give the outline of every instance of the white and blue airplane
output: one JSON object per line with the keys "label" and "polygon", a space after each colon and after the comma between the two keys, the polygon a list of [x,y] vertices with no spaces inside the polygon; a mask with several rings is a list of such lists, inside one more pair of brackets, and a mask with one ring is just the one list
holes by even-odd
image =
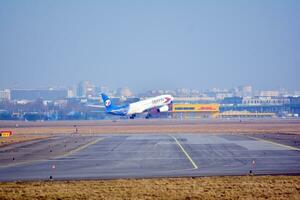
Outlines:
{"label": "white and blue airplane", "polygon": [[148,112],[146,118],[149,118],[150,116],[149,112],[153,109],[157,109],[158,112],[166,112],[170,109],[168,105],[172,102],[174,98],[170,95],[162,95],[143,100],[136,102],[124,105],[119,106],[113,105],[110,99],[106,94],[102,93],[101,95],[103,100],[104,105],[106,109],[106,113],[123,116],[130,116],[130,120],[135,118],[137,114]]}

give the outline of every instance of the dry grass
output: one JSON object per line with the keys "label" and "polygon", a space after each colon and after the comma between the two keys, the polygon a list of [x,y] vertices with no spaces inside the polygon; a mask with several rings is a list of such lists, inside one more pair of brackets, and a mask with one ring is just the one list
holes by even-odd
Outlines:
{"label": "dry grass", "polygon": [[148,179],[132,180],[119,180],[79,181],[62,181],[44,182],[40,181],[36,182],[16,182],[0,183],[0,199],[296,199],[300,199],[300,178],[296,176],[242,176],[238,177],[213,177],[191,178]]}
{"label": "dry grass", "polygon": [[[217,120],[207,121],[195,121],[156,120],[141,120],[129,121],[128,120],[115,122],[109,121],[78,121],[56,122],[0,122],[0,127],[4,127],[13,131],[17,134],[55,134],[74,133],[75,129],[75,124],[80,134],[86,134],[125,133],[243,133],[300,133],[300,120],[280,120],[258,121],[221,121]],[[18,123],[19,127],[15,128],[15,123]]]}
{"label": "dry grass", "polygon": [[34,140],[41,139],[49,137],[50,136],[40,136],[28,134],[15,134],[9,137],[0,137],[0,146],[4,146],[15,143],[29,141]]}
{"label": "dry grass", "polygon": [[182,121],[170,120],[122,120],[117,122],[107,121],[66,121],[44,122],[33,122],[11,121],[0,121],[0,126],[2,130],[12,130],[14,134],[13,136],[6,138],[0,138],[0,146],[18,142],[44,138],[60,134],[70,134],[74,133],[77,127],[79,134],[89,134],[130,133],[175,133],[173,134],[180,133],[223,133],[244,134],[253,133],[257,134],[266,133],[289,133],[300,134],[300,120],[280,120],[246,121],[235,121],[213,120],[209,121],[191,120],[180,120]]}

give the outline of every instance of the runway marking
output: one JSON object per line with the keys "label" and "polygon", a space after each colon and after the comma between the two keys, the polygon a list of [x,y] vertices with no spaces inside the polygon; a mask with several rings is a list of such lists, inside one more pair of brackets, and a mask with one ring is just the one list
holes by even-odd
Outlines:
{"label": "runway marking", "polygon": [[179,142],[174,136],[170,135],[170,137],[172,137],[180,148],[185,155],[191,163],[193,165],[194,169],[198,169],[198,167],[189,155],[185,150],[181,144]]}
{"label": "runway marking", "polygon": [[293,147],[291,146],[278,143],[272,141],[259,138],[251,136],[247,136],[247,137],[260,141],[272,144],[283,147],[287,148],[291,150],[293,150],[300,151],[300,149],[296,147]]}
{"label": "runway marking", "polygon": [[[77,152],[86,148],[91,145],[96,143],[104,139],[105,138],[99,138],[86,144],[82,146],[67,153],[66,154],[55,157],[53,158],[55,159],[59,159],[60,158],[66,157]],[[37,159],[39,160],[34,160],[26,161],[15,163],[8,164],[1,166],[0,165],[0,169],[3,168],[12,167],[20,165],[35,163],[37,162],[52,161],[53,159]]]}
{"label": "runway marking", "polygon": [[66,153],[66,154],[56,157],[56,159],[59,158],[66,157],[71,155],[75,153],[88,147],[89,146],[94,144],[104,139],[105,138],[99,138],[97,139],[92,141],[82,146],[81,146],[78,148]]}

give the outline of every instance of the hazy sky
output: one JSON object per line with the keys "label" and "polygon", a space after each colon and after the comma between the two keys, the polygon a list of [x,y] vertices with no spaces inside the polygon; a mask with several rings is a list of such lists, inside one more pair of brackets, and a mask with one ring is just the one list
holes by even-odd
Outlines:
{"label": "hazy sky", "polygon": [[250,83],[256,89],[272,89],[283,87],[293,90],[300,90],[300,0],[267,0],[203,1],[199,0],[165,1],[161,0],[153,1],[116,1],[112,0],[78,1],[56,0],[30,1],[0,0],[0,67],[1,73],[0,88],[16,86],[21,87],[35,87],[51,85],[75,85],[81,80],[90,80],[96,84],[108,86],[112,88],[127,86],[136,91],[163,88],[184,88],[205,89],[214,87],[227,88]]}

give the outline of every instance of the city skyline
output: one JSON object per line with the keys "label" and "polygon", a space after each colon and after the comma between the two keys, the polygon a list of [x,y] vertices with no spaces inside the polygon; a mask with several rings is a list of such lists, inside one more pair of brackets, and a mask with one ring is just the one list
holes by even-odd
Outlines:
{"label": "city skyline", "polygon": [[259,90],[254,88],[250,85],[239,86],[231,88],[212,88],[200,90],[189,88],[165,89],[157,89],[147,90],[140,92],[135,92],[130,88],[125,86],[125,87],[112,88],[105,86],[98,86],[89,81],[81,81],[76,86],[68,87],[61,86],[59,87],[51,87],[29,88],[8,88],[0,90],[0,98],[9,99],[11,94],[16,92],[20,94],[23,93],[29,95],[38,96],[52,91],[52,92],[56,93],[58,92],[61,97],[70,98],[76,97],[81,98],[93,98],[99,96],[103,93],[111,95],[115,97],[142,97],[160,95],[165,94],[169,94],[174,95],[180,97],[188,96],[195,97],[215,97],[218,99],[223,99],[226,97],[279,97],[286,96],[284,97],[293,96],[295,97],[300,96],[300,91],[293,91],[282,88],[277,89],[273,90]]}
{"label": "city skyline", "polygon": [[95,88],[100,88],[102,87],[111,90],[117,91],[118,89],[127,88],[134,93],[141,93],[151,91],[159,91],[157,90],[169,91],[167,90],[173,91],[185,89],[188,90],[195,90],[201,92],[216,90],[221,90],[219,91],[226,90],[228,91],[236,89],[240,89],[244,87],[248,87],[248,86],[252,88],[252,91],[280,91],[295,92],[299,92],[300,90],[300,89],[293,90],[289,88],[278,87],[268,88],[261,88],[263,89],[256,88],[252,85],[250,84],[242,85],[238,85],[231,87],[227,88],[223,87],[200,88],[189,88],[185,87],[171,88],[145,88],[147,89],[140,91],[134,89],[136,88],[131,88],[127,86],[124,86],[110,87],[107,85],[93,83],[95,82],[84,80],[86,81],[80,81],[75,84],[67,85],[47,85],[30,87],[20,86],[14,85],[16,86],[6,87],[0,87],[0,90],[11,89],[41,89],[69,89],[73,88],[74,89],[78,88],[78,85],[82,84],[83,82],[87,82],[93,86]]}

